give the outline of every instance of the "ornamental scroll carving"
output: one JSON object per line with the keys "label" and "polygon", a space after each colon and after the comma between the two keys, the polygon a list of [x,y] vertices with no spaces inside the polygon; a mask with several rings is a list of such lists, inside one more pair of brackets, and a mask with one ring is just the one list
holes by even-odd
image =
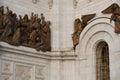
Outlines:
{"label": "ornamental scroll carving", "polygon": [[115,28],[114,32],[116,33],[120,33],[120,8],[118,4],[114,3],[113,4],[109,6],[109,7],[102,11],[103,14],[112,14],[110,20],[110,24],[113,20],[115,23]]}
{"label": "ornamental scroll carving", "polygon": [[88,22],[96,16],[96,14],[89,14],[87,15],[83,15],[82,18],[81,16],[82,22],[79,18],[75,19],[74,24],[74,32],[72,36],[73,44],[73,48],[75,52],[76,47],[79,43],[79,38],[81,33],[86,26],[87,26]]}
{"label": "ornamental scroll carving", "polygon": [[41,18],[38,17],[38,14],[31,13],[31,15],[30,19],[29,19],[27,14],[23,15],[25,16],[23,18],[20,14],[19,17],[20,18],[18,18],[16,13],[14,13],[10,10],[9,10],[8,6],[7,9],[6,7],[7,11],[8,12],[4,13],[4,8],[2,5],[0,8],[0,41],[3,41],[8,43],[12,45],[19,46],[25,46],[29,47],[34,48],[38,51],[40,51],[40,50],[45,52],[46,51],[51,51],[51,34],[50,27],[51,23],[50,21],[46,21],[45,18],[44,14],[42,12],[41,14]]}

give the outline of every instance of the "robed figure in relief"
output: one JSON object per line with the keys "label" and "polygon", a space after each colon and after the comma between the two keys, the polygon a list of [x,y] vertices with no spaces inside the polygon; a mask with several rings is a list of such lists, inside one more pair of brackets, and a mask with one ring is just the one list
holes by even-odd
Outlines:
{"label": "robed figure in relief", "polygon": [[79,37],[84,28],[87,26],[88,22],[96,16],[96,14],[87,14],[89,15],[84,15],[80,18],[82,19],[81,21],[79,18],[75,19],[74,24],[74,32],[72,37],[73,43],[73,49],[75,50],[77,45],[79,44]]}
{"label": "robed figure in relief", "polygon": [[109,7],[102,11],[103,14],[112,14],[110,20],[111,23],[112,19],[115,23],[115,31],[114,29],[115,33],[120,33],[120,8],[118,4],[114,3],[113,4],[109,6]]}
{"label": "robed figure in relief", "polygon": [[3,41],[8,43],[9,44],[17,46],[25,46],[29,47],[34,48],[38,51],[40,51],[40,50],[45,52],[46,51],[51,51],[51,32],[50,28],[51,22],[46,20],[45,21],[45,17],[43,13],[41,13],[41,18],[38,17],[38,14],[31,13],[31,18],[26,14],[22,17],[23,16],[19,15],[19,18],[18,18],[16,13],[15,13],[7,7],[6,8],[7,10],[5,14],[4,9],[4,8],[2,5],[0,8],[0,41]]}

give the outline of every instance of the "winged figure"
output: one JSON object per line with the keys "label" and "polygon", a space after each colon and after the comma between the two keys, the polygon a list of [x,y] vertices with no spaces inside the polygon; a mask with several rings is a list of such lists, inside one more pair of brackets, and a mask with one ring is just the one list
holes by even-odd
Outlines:
{"label": "winged figure", "polygon": [[93,14],[84,15],[80,18],[82,19],[83,27],[85,27],[91,19],[92,19],[97,15],[95,13]]}
{"label": "winged figure", "polygon": [[79,37],[82,31],[85,27],[86,25],[87,27],[88,22],[96,16],[95,12],[94,14],[83,15],[81,18],[81,21],[79,18],[75,19],[74,24],[74,32],[72,37],[73,43],[73,48],[75,52],[76,47],[79,43]]}
{"label": "winged figure", "polygon": [[118,4],[114,3],[113,4],[109,6],[109,7],[102,11],[103,14],[112,14],[111,17],[110,22],[113,20],[115,23],[115,31],[114,29],[115,33],[120,33],[120,8]]}

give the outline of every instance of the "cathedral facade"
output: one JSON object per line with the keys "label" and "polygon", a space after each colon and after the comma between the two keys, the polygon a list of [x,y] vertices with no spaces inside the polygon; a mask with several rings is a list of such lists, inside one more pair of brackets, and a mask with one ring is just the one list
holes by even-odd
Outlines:
{"label": "cathedral facade", "polygon": [[120,38],[120,1],[118,0],[60,0],[0,0],[0,80],[119,80],[120,78]]}

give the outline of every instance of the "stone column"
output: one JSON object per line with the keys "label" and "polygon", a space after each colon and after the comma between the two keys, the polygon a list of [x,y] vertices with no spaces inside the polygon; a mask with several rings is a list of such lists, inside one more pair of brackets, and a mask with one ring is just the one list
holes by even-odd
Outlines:
{"label": "stone column", "polygon": [[53,3],[51,8],[49,8],[49,13],[50,11],[49,15],[51,15],[49,17],[52,24],[51,25],[51,39],[52,51],[59,51],[59,44],[60,36],[59,38],[60,33],[59,35],[60,30],[59,32],[60,29],[59,24],[59,8],[60,6],[59,1],[61,0],[53,0]]}
{"label": "stone column", "polygon": [[72,48],[72,39],[73,27],[73,23],[74,19],[73,21],[74,15],[74,7],[73,0],[68,0],[70,1],[66,0],[60,0],[60,4],[59,2],[60,6],[60,11],[59,9],[60,13],[59,17],[60,19],[60,24],[59,22],[60,26],[59,24],[60,30],[60,50],[65,51],[71,50]]}

